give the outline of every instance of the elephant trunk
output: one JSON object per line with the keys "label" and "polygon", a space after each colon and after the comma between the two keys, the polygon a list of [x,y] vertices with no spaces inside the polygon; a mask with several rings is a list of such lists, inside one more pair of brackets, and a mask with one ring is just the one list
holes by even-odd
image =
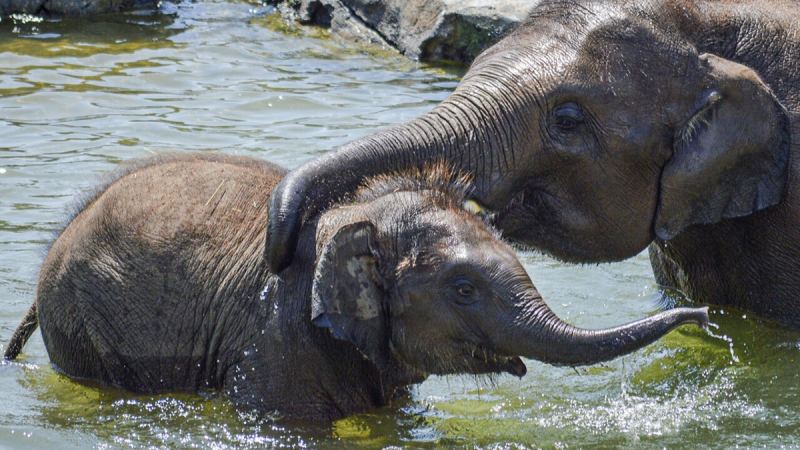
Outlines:
{"label": "elephant trunk", "polygon": [[[502,173],[501,165],[507,166],[514,163],[504,153],[516,128],[510,124],[502,127],[502,117],[509,114],[509,105],[503,104],[503,95],[492,94],[483,89],[462,84],[450,97],[430,112],[409,122],[386,129],[347,144],[290,172],[275,188],[270,199],[266,249],[267,262],[271,271],[276,274],[288,265],[294,252],[300,227],[304,218],[311,217],[332,202],[353,191],[367,178],[380,174],[399,171],[446,159],[457,169],[473,174],[477,189],[494,173]],[[493,126],[500,126],[503,130],[488,130]]]}
{"label": "elephant trunk", "polygon": [[705,327],[708,323],[708,308],[677,308],[661,312],[656,315],[613,328],[597,330],[590,330],[578,328],[566,323],[554,314],[544,302],[540,302],[528,319],[519,322],[510,329],[505,329],[501,336],[497,336],[495,351],[508,355],[516,355],[545,362],[554,365],[588,365],[610,360],[637,350],[655,341],[680,325],[692,323]]}

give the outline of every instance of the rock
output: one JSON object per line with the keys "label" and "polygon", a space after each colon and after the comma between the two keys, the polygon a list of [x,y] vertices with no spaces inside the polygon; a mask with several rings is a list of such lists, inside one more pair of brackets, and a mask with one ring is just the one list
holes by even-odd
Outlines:
{"label": "rock", "polygon": [[449,60],[468,64],[484,49],[491,45],[526,16],[538,2],[533,0],[311,0],[268,0],[272,4],[278,6],[285,16],[302,23],[330,27],[333,33],[363,42],[380,44],[393,47],[410,58],[430,61]]}
{"label": "rock", "polygon": [[159,0],[0,0],[0,17],[15,14],[29,14],[39,16],[79,16],[147,8],[156,8]]}
{"label": "rock", "polygon": [[336,35],[362,44],[378,45],[384,48],[393,48],[392,44],[386,41],[379,33],[357,17],[353,15],[349,8],[339,0],[267,0],[268,4],[276,6],[282,15],[288,20],[310,25],[316,25],[328,28]]}

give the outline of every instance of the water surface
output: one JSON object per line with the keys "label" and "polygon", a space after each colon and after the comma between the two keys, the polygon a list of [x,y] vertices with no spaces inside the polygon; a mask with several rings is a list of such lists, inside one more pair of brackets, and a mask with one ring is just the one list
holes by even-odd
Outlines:
{"label": "water surface", "polygon": [[[0,340],[6,341],[33,299],[38,268],[52,236],[66,218],[74,195],[92,187],[101,175],[127,160],[160,152],[215,151],[267,159],[291,167],[378,128],[415,117],[445,98],[459,80],[456,72],[421,66],[392,54],[344,45],[317,31],[287,30],[266,8],[250,4],[203,1],[179,5],[164,2],[161,13],[144,12],[82,20],[44,22],[23,18],[0,20]],[[336,422],[332,428],[289,427],[237,414],[225,399],[214,394],[146,396],[82,386],[52,371],[38,331],[27,347],[21,362],[0,364],[0,448],[184,447],[221,448],[292,446],[353,448],[461,446],[487,448],[567,447],[706,448],[755,447],[775,448],[800,446],[800,334],[746,316],[741,312],[716,309],[711,317],[720,327],[714,332],[732,342],[714,338],[693,327],[683,327],[651,347],[613,362],[586,368],[554,368],[529,360],[526,378],[434,377],[414,388],[411,396],[390,407]],[[620,324],[657,311],[660,299],[645,254],[618,264],[572,267],[537,254],[522,254],[526,267],[552,308],[569,321],[588,328]]]}

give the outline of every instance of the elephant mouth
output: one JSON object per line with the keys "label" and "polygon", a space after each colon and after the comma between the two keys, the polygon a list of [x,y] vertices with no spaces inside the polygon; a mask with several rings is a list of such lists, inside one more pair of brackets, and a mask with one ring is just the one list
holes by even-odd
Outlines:
{"label": "elephant mouth", "polygon": [[[518,221],[528,224],[522,228],[529,228],[529,224],[540,222],[546,218],[555,216],[557,212],[557,207],[560,203],[557,197],[544,188],[536,184],[529,182],[524,185],[521,189],[514,194],[504,206],[493,214],[493,224],[497,225],[505,223],[509,221]],[[536,219],[534,222],[528,219]]]}
{"label": "elephant mouth", "polygon": [[497,354],[483,347],[479,346],[473,349],[470,356],[472,360],[470,365],[474,368],[476,373],[507,373],[521,378],[527,374],[527,368],[519,356],[505,356]]}
{"label": "elephant mouth", "polygon": [[508,241],[520,250],[534,250],[543,252],[563,261],[582,263],[595,260],[596,256],[586,249],[586,245],[577,241],[577,237],[567,231],[567,225],[562,215],[565,208],[559,198],[542,187],[529,183],[513,195],[506,205],[495,213],[491,224],[502,231],[503,239]]}

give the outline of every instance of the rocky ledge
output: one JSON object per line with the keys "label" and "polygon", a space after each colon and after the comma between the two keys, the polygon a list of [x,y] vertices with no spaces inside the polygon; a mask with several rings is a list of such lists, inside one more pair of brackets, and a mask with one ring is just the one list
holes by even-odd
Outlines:
{"label": "rocky ledge", "polygon": [[0,0],[0,17],[15,14],[28,14],[38,16],[81,16],[113,12],[128,11],[136,9],[155,8],[159,0]]}
{"label": "rocky ledge", "polygon": [[334,34],[358,41],[391,47],[414,59],[429,61],[452,61],[469,64],[483,49],[491,45],[527,15],[538,2],[533,0],[305,0],[267,0],[270,4],[275,5],[287,19],[330,28]]}

